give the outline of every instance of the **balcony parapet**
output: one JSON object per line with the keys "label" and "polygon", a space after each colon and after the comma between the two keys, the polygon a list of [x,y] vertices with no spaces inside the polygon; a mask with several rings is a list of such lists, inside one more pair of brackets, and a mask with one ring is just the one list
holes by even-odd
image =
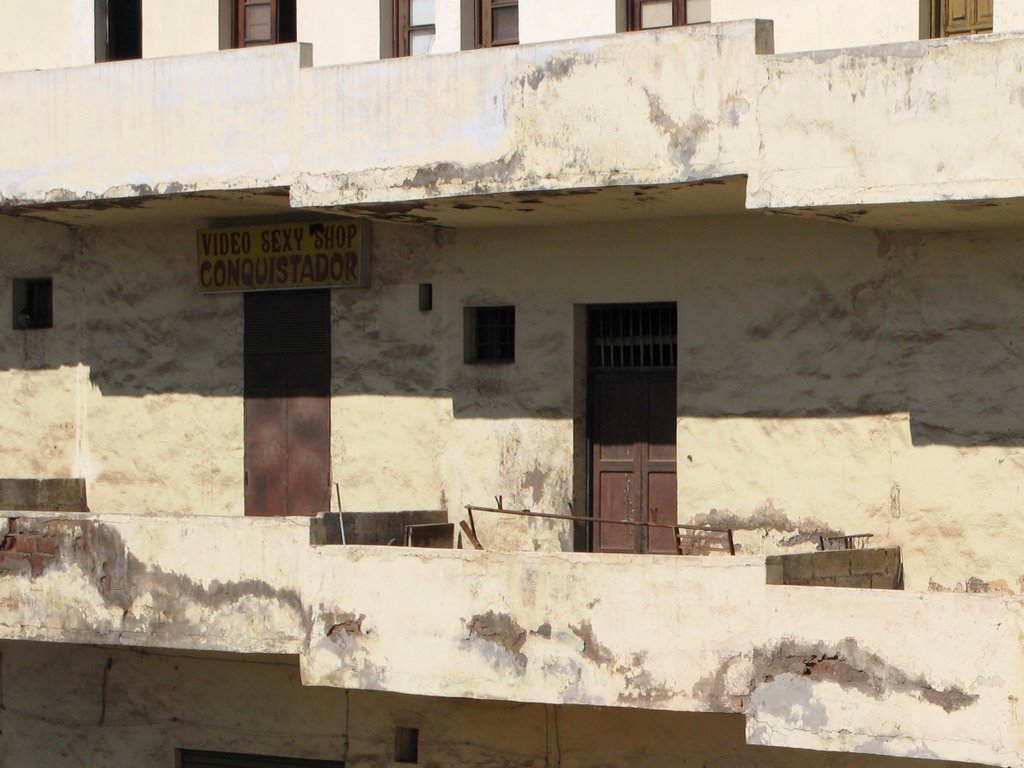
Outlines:
{"label": "balcony parapet", "polygon": [[312,69],[310,46],[300,44],[46,71],[0,74],[0,85],[12,120],[0,149],[0,204],[8,206],[70,203],[242,189],[290,188],[294,207],[383,203],[532,190],[559,190],[696,181],[745,173],[755,136],[753,99],[760,70],[755,57],[770,46],[770,25],[762,22],[730,22],[724,24]]}
{"label": "balcony parapet", "polygon": [[0,518],[0,638],[237,652],[298,654],[304,684],[431,696],[745,714],[748,742],[762,745],[946,759],[1012,766],[1024,766],[1020,721],[1024,674],[1019,655],[1024,636],[1024,599],[1017,597],[766,585],[764,558],[645,556],[423,549],[363,546],[311,546],[309,518],[264,519],[18,512]]}

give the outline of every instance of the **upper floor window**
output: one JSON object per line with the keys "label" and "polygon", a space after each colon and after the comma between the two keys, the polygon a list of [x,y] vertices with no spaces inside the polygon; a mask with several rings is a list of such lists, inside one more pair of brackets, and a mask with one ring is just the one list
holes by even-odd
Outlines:
{"label": "upper floor window", "polygon": [[519,40],[519,17],[518,0],[480,0],[480,19],[481,33],[480,42],[482,47],[489,47],[518,44]]}
{"label": "upper floor window", "polygon": [[101,0],[96,7],[96,61],[114,61],[142,58],[142,15],[141,0]]}
{"label": "upper floor window", "polygon": [[296,0],[235,0],[233,6],[234,14],[234,47],[248,47],[296,41]]}
{"label": "upper floor window", "polygon": [[933,36],[944,37],[968,34],[987,33],[993,31],[993,0],[933,0]]}
{"label": "upper floor window", "polygon": [[436,36],[435,0],[395,0],[396,40],[396,52],[398,56],[412,56],[430,53],[433,48]]}
{"label": "upper floor window", "polygon": [[629,30],[649,29],[711,22],[710,9],[711,0],[629,0],[628,7]]}

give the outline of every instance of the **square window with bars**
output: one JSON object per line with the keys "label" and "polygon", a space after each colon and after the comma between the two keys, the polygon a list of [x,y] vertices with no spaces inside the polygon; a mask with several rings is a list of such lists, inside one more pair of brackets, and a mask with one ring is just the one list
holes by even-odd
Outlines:
{"label": "square window with bars", "polygon": [[495,307],[467,307],[465,311],[465,363],[511,363],[515,361],[515,306],[497,306]]}

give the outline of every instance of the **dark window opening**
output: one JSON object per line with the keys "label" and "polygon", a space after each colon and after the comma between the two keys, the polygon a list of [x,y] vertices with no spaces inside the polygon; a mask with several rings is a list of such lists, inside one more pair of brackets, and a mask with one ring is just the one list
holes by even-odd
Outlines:
{"label": "dark window opening", "polygon": [[113,61],[137,59],[142,58],[142,17],[141,0],[106,0],[105,9],[105,49],[103,58],[107,61]]}
{"label": "dark window opening", "polygon": [[297,21],[295,0],[234,0],[234,47],[251,47],[281,43],[288,43],[297,41]]}
{"label": "dark window opening", "polygon": [[17,330],[34,329],[44,329],[53,327],[52,278],[43,279],[14,279],[13,284],[13,328]]}
{"label": "dark window opening", "polygon": [[480,0],[480,37],[481,47],[492,47],[519,44],[519,17],[518,0]]}
{"label": "dark window opening", "polygon": [[398,763],[407,763],[414,764],[418,762],[418,729],[398,726],[395,730],[395,744],[394,761]]}
{"label": "dark window opening", "polygon": [[194,750],[179,750],[180,768],[344,768],[344,762],[339,761],[290,758]]}
{"label": "dark window opening", "polygon": [[632,30],[653,29],[711,22],[710,9],[712,0],[628,0],[628,28]]}
{"label": "dark window opening", "polygon": [[436,37],[436,15],[435,0],[395,0],[394,16],[395,20],[395,51],[399,57],[428,54],[432,51]]}
{"label": "dark window opening", "polygon": [[515,306],[501,306],[499,307],[466,307],[464,321],[466,330],[465,363],[510,363],[515,361]]}
{"label": "dark window opening", "polygon": [[648,304],[623,306],[598,306],[590,309],[588,350],[589,368],[598,370],[603,369],[674,368],[677,363],[677,313],[675,304]]}

